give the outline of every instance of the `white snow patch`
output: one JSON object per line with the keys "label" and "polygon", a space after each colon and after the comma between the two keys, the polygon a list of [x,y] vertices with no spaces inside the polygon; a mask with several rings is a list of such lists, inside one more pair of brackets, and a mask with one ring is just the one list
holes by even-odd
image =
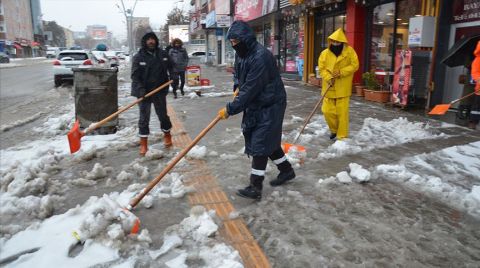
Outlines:
{"label": "white snow patch", "polygon": [[188,152],[187,156],[188,158],[197,159],[202,159],[206,156],[207,152],[207,150],[206,146],[202,146],[196,145]]}
{"label": "white snow patch", "polygon": [[350,170],[350,174],[349,174],[352,178],[356,179],[360,182],[368,182],[370,179],[371,174],[368,170],[364,169],[361,165],[354,163],[350,163],[349,166]]}
{"label": "white snow patch", "polygon": [[343,171],[336,174],[336,177],[340,182],[345,183],[351,183],[352,181],[352,179],[346,171]]}
{"label": "white snow patch", "polygon": [[366,118],[360,131],[354,134],[352,138],[342,140],[338,140],[323,152],[319,153],[318,158],[326,159],[331,158],[338,157],[345,154],[353,154],[372,150],[376,148],[382,148],[417,140],[430,139],[434,139],[447,136],[444,134],[436,134],[431,131],[430,125],[419,122],[409,122],[408,119],[400,117],[387,122],[372,118]]}

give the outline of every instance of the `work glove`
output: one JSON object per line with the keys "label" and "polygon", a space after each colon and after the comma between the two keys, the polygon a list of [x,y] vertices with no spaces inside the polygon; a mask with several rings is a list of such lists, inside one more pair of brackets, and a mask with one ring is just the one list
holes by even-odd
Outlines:
{"label": "work glove", "polygon": [[227,109],[225,108],[223,108],[218,111],[218,116],[222,119],[227,119],[229,116],[228,112],[227,114]]}
{"label": "work glove", "polygon": [[332,78],[335,79],[335,78],[339,78],[341,74],[340,71],[341,70],[334,70],[332,74]]}
{"label": "work glove", "polygon": [[234,91],[233,95],[233,99],[235,99],[239,94],[239,88],[238,88]]}

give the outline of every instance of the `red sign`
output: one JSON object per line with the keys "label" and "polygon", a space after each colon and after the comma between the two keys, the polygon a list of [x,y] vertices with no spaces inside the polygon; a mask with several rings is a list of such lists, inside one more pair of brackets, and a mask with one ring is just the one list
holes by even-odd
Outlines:
{"label": "red sign", "polygon": [[401,106],[406,106],[407,104],[408,93],[410,84],[411,74],[411,68],[412,50],[397,50],[395,58],[395,64],[392,93],[393,103],[403,105]]}
{"label": "red sign", "polygon": [[263,0],[238,0],[235,5],[235,20],[239,20],[248,21],[255,19],[261,16],[262,16]]}
{"label": "red sign", "polygon": [[452,22],[455,23],[461,23],[471,21],[476,21],[480,20],[480,2],[477,0],[455,0],[457,1],[453,1],[453,9]]}

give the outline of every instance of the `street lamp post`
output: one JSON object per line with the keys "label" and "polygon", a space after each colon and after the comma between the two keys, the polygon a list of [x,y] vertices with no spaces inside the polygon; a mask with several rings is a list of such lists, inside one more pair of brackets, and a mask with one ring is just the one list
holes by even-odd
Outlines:
{"label": "street lamp post", "polygon": [[136,5],[138,0],[135,0],[134,4],[132,9],[125,9],[124,1],[122,0],[121,1],[122,7],[122,11],[124,14],[126,19],[127,29],[127,37],[129,49],[129,55],[133,54],[134,50],[134,45],[135,43],[133,39],[134,38],[133,33],[133,16]]}

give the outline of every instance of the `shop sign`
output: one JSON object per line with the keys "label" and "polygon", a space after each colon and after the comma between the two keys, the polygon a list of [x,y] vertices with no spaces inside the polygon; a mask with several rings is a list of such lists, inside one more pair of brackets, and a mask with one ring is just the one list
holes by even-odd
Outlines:
{"label": "shop sign", "polygon": [[217,28],[218,27],[230,27],[231,25],[231,17],[228,15],[216,15]]}
{"label": "shop sign", "polygon": [[211,11],[213,12],[208,13],[205,20],[205,25],[208,29],[209,28],[214,26],[216,22],[215,17],[215,11]]}
{"label": "shop sign", "polygon": [[261,16],[262,16],[262,12],[263,0],[240,0],[236,2],[235,9],[235,20],[240,20],[249,21],[257,18]]}
{"label": "shop sign", "polygon": [[480,20],[480,2],[477,0],[455,0],[457,1],[453,1],[453,14],[451,19],[453,24],[454,23],[460,23],[472,21],[476,21]]}

